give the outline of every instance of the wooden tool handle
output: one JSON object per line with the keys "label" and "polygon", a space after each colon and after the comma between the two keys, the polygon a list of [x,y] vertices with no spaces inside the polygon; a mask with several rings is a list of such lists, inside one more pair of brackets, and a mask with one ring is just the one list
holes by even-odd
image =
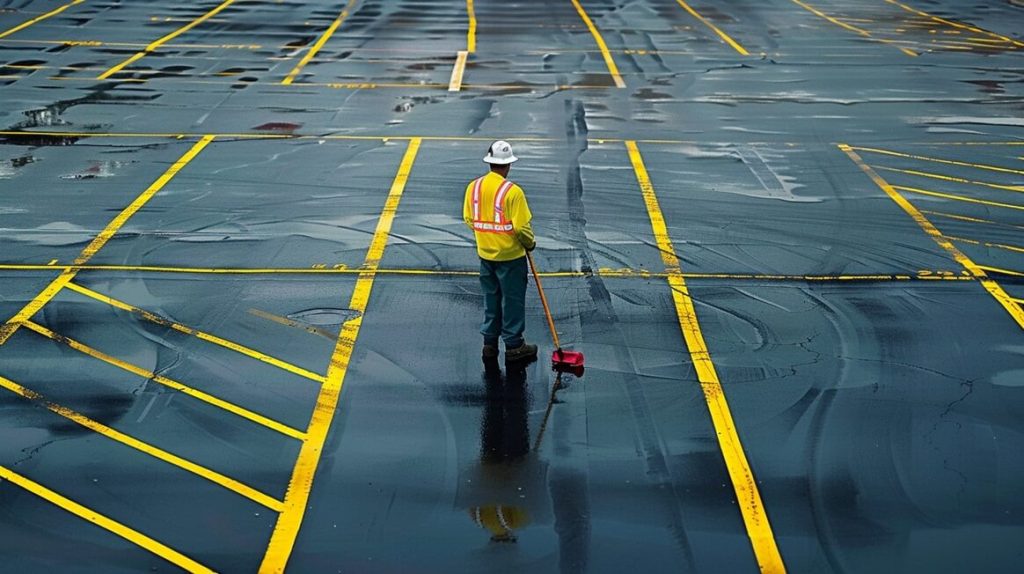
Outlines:
{"label": "wooden tool handle", "polygon": [[531,252],[527,251],[527,256],[530,268],[534,277],[547,320],[556,349],[561,350],[560,342],[556,331],[551,312],[534,263]]}

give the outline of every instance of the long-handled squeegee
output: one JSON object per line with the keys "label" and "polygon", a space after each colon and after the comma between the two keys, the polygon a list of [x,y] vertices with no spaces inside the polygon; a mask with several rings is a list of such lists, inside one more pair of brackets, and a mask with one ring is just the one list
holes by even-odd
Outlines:
{"label": "long-handled squeegee", "polygon": [[531,253],[527,252],[528,261],[536,284],[556,349],[552,356],[552,369],[561,372],[571,372],[581,374],[584,367],[584,355],[580,352],[562,350],[548,303]]}

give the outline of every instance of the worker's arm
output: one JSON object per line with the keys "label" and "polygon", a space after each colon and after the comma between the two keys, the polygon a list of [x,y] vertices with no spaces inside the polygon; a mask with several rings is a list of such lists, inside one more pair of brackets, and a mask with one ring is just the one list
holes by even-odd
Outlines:
{"label": "worker's arm", "polygon": [[517,240],[521,243],[526,250],[531,251],[536,247],[535,237],[531,225],[532,216],[525,195],[521,189],[517,189],[518,193],[513,193],[509,195],[507,207]]}
{"label": "worker's arm", "polygon": [[471,183],[467,188],[464,198],[464,202],[463,215],[464,221],[469,228],[473,230],[472,191],[473,183]]}

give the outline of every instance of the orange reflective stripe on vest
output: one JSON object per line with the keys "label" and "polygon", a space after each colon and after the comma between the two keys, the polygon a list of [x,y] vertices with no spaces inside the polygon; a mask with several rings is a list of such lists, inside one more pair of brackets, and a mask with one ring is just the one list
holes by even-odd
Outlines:
{"label": "orange reflective stripe on vest", "polygon": [[482,221],[480,208],[481,200],[481,190],[483,178],[479,178],[474,182],[472,204],[473,202],[473,227],[475,231],[489,233],[510,234],[514,233],[514,225],[505,217],[504,202],[508,193],[514,184],[507,180],[502,183],[495,195],[494,210],[494,222]]}

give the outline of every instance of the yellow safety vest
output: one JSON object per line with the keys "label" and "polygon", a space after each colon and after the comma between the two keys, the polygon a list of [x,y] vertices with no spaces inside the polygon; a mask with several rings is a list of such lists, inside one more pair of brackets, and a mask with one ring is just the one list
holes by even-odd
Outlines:
{"label": "yellow safety vest", "polygon": [[519,186],[495,173],[492,172],[473,181],[467,186],[464,204],[464,219],[469,227],[474,231],[479,256],[483,259],[493,261],[508,261],[524,257],[526,253],[524,246],[533,246],[535,239],[530,223],[532,217],[524,192]]}

